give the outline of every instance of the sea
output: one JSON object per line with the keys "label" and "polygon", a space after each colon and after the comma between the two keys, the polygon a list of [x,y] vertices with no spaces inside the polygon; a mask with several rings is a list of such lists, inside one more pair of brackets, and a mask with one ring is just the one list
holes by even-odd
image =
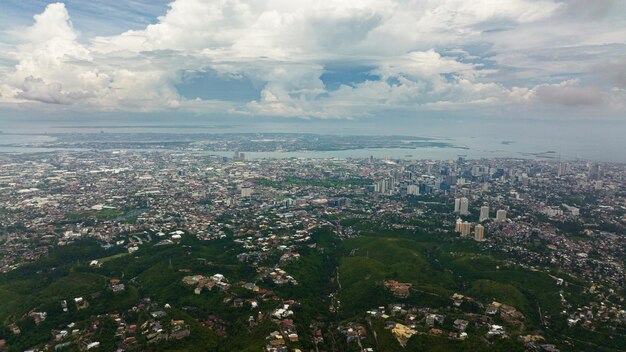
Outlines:
{"label": "sea", "polygon": [[[371,119],[353,120],[282,119],[254,118],[205,119],[196,117],[174,118],[127,118],[43,119],[30,120],[6,119],[0,118],[0,153],[21,153],[46,152],[63,149],[47,147],[39,144],[54,141],[56,133],[210,133],[308,133],[332,135],[399,135],[431,138],[435,141],[447,142],[455,147],[385,148],[369,148],[333,151],[263,152],[246,152],[246,158],[358,158],[425,159],[442,160],[455,159],[461,156],[472,159],[485,158],[522,158],[526,159],[579,160],[626,163],[626,121],[559,120],[475,118],[470,119],[446,118],[390,118],[383,121]],[[209,153],[216,155],[231,156],[234,151],[217,151]]]}

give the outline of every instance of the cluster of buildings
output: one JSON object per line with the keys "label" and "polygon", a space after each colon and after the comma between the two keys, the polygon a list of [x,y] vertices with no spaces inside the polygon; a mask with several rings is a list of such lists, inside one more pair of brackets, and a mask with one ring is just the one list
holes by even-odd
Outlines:
{"label": "cluster of buildings", "polygon": [[386,289],[387,289],[392,292],[392,293],[395,297],[402,298],[407,298],[410,294],[410,290],[413,284],[409,283],[402,283],[395,280],[387,280],[383,282],[383,283]]}
{"label": "cluster of buildings", "polygon": [[[283,268],[298,259],[302,250],[316,250],[314,230],[328,226],[340,240],[360,235],[359,231],[341,219],[367,219],[376,227],[391,229],[426,229],[442,236],[458,233],[461,239],[474,238],[482,249],[502,253],[524,266],[546,272],[554,268],[595,284],[586,288],[592,300],[575,306],[564,297],[563,320],[592,329],[599,324],[624,324],[623,288],[625,284],[626,230],[625,165],[545,160],[496,159],[432,161],[359,159],[335,160],[301,159],[248,160],[241,152],[230,158],[190,152],[110,152],[63,152],[41,155],[2,156],[0,166],[0,271],[8,272],[48,254],[51,249],[86,238],[95,239],[104,246],[121,247],[134,254],[145,244],[176,245],[185,236],[194,236],[203,241],[231,240],[241,248],[236,259],[257,269],[257,280],[242,285],[257,295],[248,300],[232,296],[234,307],[270,300],[286,301],[270,290],[260,288],[261,282],[269,286],[297,285],[299,281]],[[399,305],[373,310],[369,316],[391,320],[388,327],[402,344],[415,334],[422,333],[461,339],[478,331],[485,336],[507,335],[507,327],[524,321],[511,306],[485,305],[485,314],[445,311]],[[297,348],[298,336],[289,310],[283,305],[270,314],[278,329],[267,338],[267,351]],[[208,277],[200,275],[183,277],[182,283],[193,287],[197,294],[217,286],[226,292],[232,285],[219,273]],[[154,321],[138,328],[154,338],[186,335],[184,322],[158,332],[164,317],[153,317]],[[383,284],[396,298],[408,298],[412,284],[389,280]],[[361,342],[359,325],[347,325],[340,332],[355,343]],[[205,323],[223,332],[223,326],[217,317]],[[109,282],[111,291],[124,292],[122,282]],[[312,330],[312,338],[323,342],[323,337]],[[461,297],[460,305],[475,304]],[[34,314],[34,319],[44,320],[46,316]]]}
{"label": "cluster of buildings", "polygon": [[[114,348],[118,351],[128,351],[145,349],[150,345],[165,341],[181,340],[191,335],[191,331],[188,324],[183,320],[171,318],[167,312],[147,298],[139,301],[137,305],[128,311],[110,313],[93,316],[84,321],[73,321],[62,326],[53,328],[50,332],[53,338],[40,349],[32,349],[32,351],[46,351],[53,350],[57,351],[74,349],[83,351],[96,350],[107,345]],[[35,322],[39,324],[45,320],[46,313],[40,312],[32,312],[31,317],[38,317],[39,321],[35,318]],[[103,328],[108,330],[114,340],[108,341],[103,341]],[[12,334],[19,334],[23,333],[13,323]],[[115,341],[113,346],[107,344]]]}
{"label": "cluster of buildings", "polygon": [[210,291],[215,287],[225,291],[229,289],[231,285],[230,285],[222,274],[215,274],[209,277],[205,277],[201,275],[185,276],[181,281],[186,285],[195,286],[194,291],[195,294],[200,294],[204,288]]}
{"label": "cluster of buildings", "polygon": [[[411,337],[418,334],[445,337],[455,340],[464,340],[473,335],[481,335],[488,339],[496,337],[504,338],[514,336],[521,337],[525,331],[524,324],[525,316],[512,306],[494,301],[489,304],[484,304],[471,297],[457,293],[451,296],[450,305],[434,308],[401,303],[395,303],[367,311],[365,316],[369,319],[378,319],[384,323],[385,328],[391,332],[401,346],[405,346]],[[363,340],[368,336],[365,330],[358,330],[360,323],[352,323],[343,327],[344,334],[348,327],[352,327],[352,331],[360,331],[360,334],[353,334]],[[544,337],[540,336],[542,342]],[[358,341],[354,339],[350,341]]]}
{"label": "cluster of buildings", "polygon": [[[463,221],[462,217],[457,218],[455,225],[455,232],[466,238],[473,234],[474,241],[485,241],[485,227],[482,223],[491,220],[490,215],[490,209],[488,205],[484,205],[480,207],[480,213],[477,225],[475,225],[467,220]],[[465,216],[466,220],[470,216],[469,205],[469,200],[465,196],[460,198],[455,198],[455,203],[454,214]],[[495,222],[503,222],[507,221],[507,214],[505,209],[499,209],[496,213]]]}
{"label": "cluster of buildings", "polygon": [[267,343],[265,350],[268,352],[277,352],[300,351],[297,345],[299,338],[298,332],[294,323],[293,318],[293,306],[297,303],[293,301],[286,301],[272,312],[271,317],[276,324],[279,330],[271,332],[269,336],[266,337]]}
{"label": "cluster of buildings", "polygon": [[459,233],[463,237],[470,237],[471,234],[473,234],[473,238],[477,241],[485,241],[485,227],[480,224],[476,224],[472,230],[472,226],[473,224],[467,221],[463,221],[460,217],[456,222],[455,227],[455,232]]}

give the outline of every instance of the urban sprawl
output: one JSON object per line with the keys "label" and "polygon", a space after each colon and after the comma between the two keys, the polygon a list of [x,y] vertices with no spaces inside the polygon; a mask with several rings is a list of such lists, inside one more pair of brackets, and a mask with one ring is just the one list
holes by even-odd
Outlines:
{"label": "urban sprawl", "polygon": [[[204,337],[215,351],[235,336],[248,336],[267,351],[383,351],[388,336],[397,348],[414,348],[417,340],[508,347],[506,340],[533,351],[588,350],[603,342],[619,351],[626,329],[625,293],[626,223],[626,165],[577,161],[512,159],[445,160],[343,159],[247,159],[243,152],[227,158],[185,151],[68,151],[32,154],[0,155],[0,260],[0,295],[12,290],[22,272],[30,271],[52,280],[33,283],[37,300],[11,304],[11,311],[0,312],[4,325],[0,350],[96,350],[111,342],[116,350],[158,350]],[[524,277],[540,278],[550,285],[545,294],[524,291]],[[55,251],[77,252],[91,250],[62,263]],[[71,288],[71,278],[80,276],[95,284]],[[430,268],[433,277],[421,279],[413,264]],[[583,334],[603,334],[593,344]],[[167,297],[156,288],[157,284],[165,290],[180,292]],[[518,272],[520,285],[508,278]],[[325,267],[326,272],[305,269]]]}

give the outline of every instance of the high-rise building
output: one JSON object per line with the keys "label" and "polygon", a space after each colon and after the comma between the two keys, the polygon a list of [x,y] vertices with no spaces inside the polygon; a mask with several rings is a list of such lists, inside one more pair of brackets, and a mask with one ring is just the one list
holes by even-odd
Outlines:
{"label": "high-rise building", "polygon": [[455,228],[455,232],[460,233],[461,233],[462,229],[463,222],[459,217],[456,221]]}
{"label": "high-rise building", "polygon": [[463,215],[469,215],[469,202],[468,198],[464,197],[460,199],[460,214]]}
{"label": "high-rise building", "polygon": [[460,209],[461,199],[459,198],[455,198],[454,207],[454,212],[456,213],[460,213]]}
{"label": "high-rise building", "polygon": [[461,228],[461,236],[464,237],[470,236],[471,230],[471,223],[470,223],[466,221],[462,223]]}
{"label": "high-rise building", "polygon": [[382,187],[382,182],[380,181],[378,181],[374,183],[374,192],[377,193],[381,193]]}
{"label": "high-rise building", "polygon": [[378,193],[385,194],[393,194],[393,191],[395,187],[395,182],[393,178],[386,178],[388,179],[384,179],[377,181],[374,185],[374,191]]}
{"label": "high-rise building", "polygon": [[452,175],[446,175],[444,179],[445,183],[449,185],[453,185],[456,184],[457,178],[458,177],[454,174],[450,174]]}
{"label": "high-rise building", "polygon": [[474,240],[479,241],[483,241],[484,239],[484,228],[482,225],[478,224],[477,224],[474,229]]}
{"label": "high-rise building", "polygon": [[481,206],[480,211],[479,222],[482,222],[488,219],[489,219],[489,206],[485,205],[483,206]]}
{"label": "high-rise building", "polygon": [[383,193],[383,194],[387,192],[387,184],[386,180],[380,180],[375,183],[374,187],[375,192],[379,193]]}
{"label": "high-rise building", "polygon": [[244,154],[239,152],[240,151],[235,151],[233,156],[233,160],[236,161],[240,161],[244,160]]}
{"label": "high-rise building", "polygon": [[496,221],[499,222],[503,222],[507,220],[507,215],[506,210],[501,209],[497,211],[496,216]]}
{"label": "high-rise building", "polygon": [[567,168],[567,164],[563,162],[560,162],[558,168],[557,176],[559,177],[563,176],[566,172]]}
{"label": "high-rise building", "polygon": [[592,163],[589,168],[589,174],[588,176],[590,180],[598,180],[600,177],[600,169],[599,164],[595,163]]}
{"label": "high-rise building", "polygon": [[410,195],[419,195],[420,193],[419,185],[408,185],[407,188],[407,194]]}

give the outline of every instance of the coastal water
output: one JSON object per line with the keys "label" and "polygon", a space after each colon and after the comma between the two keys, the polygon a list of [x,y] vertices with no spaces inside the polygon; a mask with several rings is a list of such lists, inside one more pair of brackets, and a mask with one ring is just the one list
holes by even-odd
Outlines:
{"label": "coastal water", "polygon": [[[39,144],[55,140],[54,133],[208,133],[311,133],[341,135],[401,135],[425,137],[452,144],[453,148],[426,147],[413,149],[395,148],[341,150],[337,151],[261,152],[246,152],[247,158],[285,158],[290,157],[341,158],[362,158],[373,156],[377,158],[436,159],[454,159],[461,155],[471,158],[505,157],[573,160],[577,159],[614,162],[626,162],[626,144],[623,137],[626,133],[626,122],[616,121],[561,121],[482,119],[455,120],[449,119],[389,119],[385,124],[364,120],[356,121],[334,120],[329,121],[280,119],[230,119],[226,125],[222,120],[210,120],[186,119],[175,121],[165,119],[156,121],[132,120],[116,121],[110,120],[34,121],[19,121],[0,118],[0,152],[15,153],[42,152],[63,149],[43,147]],[[232,151],[210,152],[216,155],[232,156]]]}

